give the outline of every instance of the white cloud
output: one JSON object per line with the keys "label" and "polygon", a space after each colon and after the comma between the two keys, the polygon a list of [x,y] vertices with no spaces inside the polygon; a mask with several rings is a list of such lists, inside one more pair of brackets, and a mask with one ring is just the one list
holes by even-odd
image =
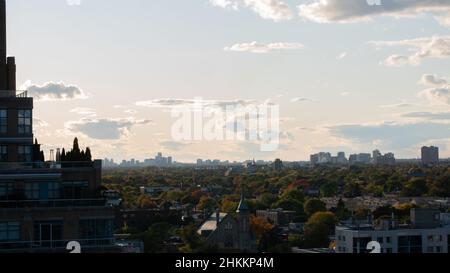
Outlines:
{"label": "white cloud", "polygon": [[27,81],[26,83],[21,86],[21,89],[28,91],[29,95],[33,97],[37,101],[62,101],[80,99],[85,99],[89,97],[82,89],[75,85],[71,84],[66,84],[63,82],[54,83],[56,82],[48,82],[41,85],[32,84],[31,81]]}
{"label": "white cloud", "polygon": [[302,97],[299,97],[291,99],[290,103],[291,102],[293,103],[297,102],[301,102],[308,101],[310,100],[307,98]]}
{"label": "white cloud", "polygon": [[382,105],[379,107],[384,108],[402,108],[414,106],[414,104],[406,102],[407,101],[403,101],[398,103],[387,105]]}
{"label": "white cloud", "polygon": [[441,78],[435,75],[429,74],[424,74],[419,82],[419,83],[423,85],[434,86],[441,86],[446,84],[447,82],[447,80],[443,78]]}
{"label": "white cloud", "polygon": [[336,57],[337,60],[341,60],[347,57],[347,52],[343,52]]}
{"label": "white cloud", "polygon": [[300,16],[305,19],[317,22],[324,23],[332,22],[347,23],[372,20],[375,16],[409,17],[416,17],[426,13],[432,13],[438,21],[444,25],[450,25],[448,17],[450,13],[450,2],[445,0],[384,0],[378,5],[365,0],[315,0],[314,2],[306,4],[302,4],[298,6]]}
{"label": "white cloud", "polygon": [[427,89],[419,93],[419,97],[428,99],[432,104],[441,105],[450,105],[450,85],[440,87]]}
{"label": "white cloud", "polygon": [[246,43],[238,43],[224,49],[227,51],[245,52],[256,53],[268,53],[273,51],[282,50],[294,50],[301,49],[305,46],[299,43],[287,43],[283,42],[273,43],[260,43],[256,41],[252,41],[254,42]]}
{"label": "white cloud", "polygon": [[264,19],[271,20],[275,21],[275,22],[292,19],[293,14],[288,5],[280,0],[208,0],[214,6],[223,8],[228,9],[237,10],[241,7],[249,8],[250,9]]}
{"label": "white cloud", "polygon": [[182,106],[191,107],[197,105],[205,107],[218,107],[223,108],[227,106],[236,106],[240,105],[245,106],[250,104],[254,104],[259,103],[255,100],[207,100],[185,99],[181,99],[167,98],[165,99],[156,99],[136,102],[135,105],[143,107],[156,108],[171,108],[177,106]]}
{"label": "white cloud", "polygon": [[393,41],[373,41],[369,43],[374,45],[378,47],[391,47],[396,46],[403,47],[407,47],[408,51],[412,51],[415,53],[411,55],[403,55],[397,54],[389,56],[384,62],[384,65],[389,66],[396,66],[398,67],[406,65],[420,65],[423,60],[428,58],[435,59],[445,59],[450,58],[450,36],[435,36],[431,37],[427,37],[407,40]]}
{"label": "white cloud", "polygon": [[66,0],[66,3],[70,6],[80,6],[82,4],[82,0]]}
{"label": "white cloud", "polygon": [[438,105],[450,105],[450,84],[448,84],[447,80],[436,75],[426,74],[422,76],[422,77],[419,83],[423,85],[433,86],[422,91],[417,95],[421,98],[424,98],[428,100],[433,104]]}
{"label": "white cloud", "polygon": [[137,120],[133,118],[123,119],[112,119],[106,118],[102,119],[84,118],[78,121],[70,121],[65,124],[66,129],[73,133],[80,133],[88,137],[93,139],[106,140],[114,140],[121,139],[130,135],[132,127],[138,125],[145,125],[153,122],[150,120]]}
{"label": "white cloud", "polygon": [[75,113],[79,115],[85,115],[92,116],[96,116],[96,110],[91,108],[78,107],[73,109],[72,109],[68,112],[73,113]]}

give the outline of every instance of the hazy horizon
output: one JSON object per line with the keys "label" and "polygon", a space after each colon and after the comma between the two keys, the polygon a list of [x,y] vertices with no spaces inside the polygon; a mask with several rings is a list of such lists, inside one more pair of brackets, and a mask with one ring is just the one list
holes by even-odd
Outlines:
{"label": "hazy horizon", "polygon": [[[90,146],[95,158],[138,159],[152,158],[158,151],[173,156],[178,162],[195,162],[196,158],[241,161],[254,158],[264,160],[307,161],[312,153],[345,151],[347,155],[379,149],[382,153],[393,152],[397,158],[419,158],[421,146],[439,146],[441,158],[450,158],[450,4],[442,1],[381,1],[381,5],[372,5],[378,1],[355,1],[353,8],[337,0],[189,0],[132,0],[128,1],[110,0],[7,0],[8,54],[16,57],[18,87],[29,91],[35,97],[34,120],[35,136],[43,146],[47,157],[50,149],[71,147],[73,137],[79,137],[81,147]],[[253,141],[176,141],[171,136],[171,127],[175,121],[170,114],[171,107],[190,103],[195,98],[201,98],[211,105],[263,103],[277,104],[280,108],[280,148],[273,152],[261,152],[259,144]]]}

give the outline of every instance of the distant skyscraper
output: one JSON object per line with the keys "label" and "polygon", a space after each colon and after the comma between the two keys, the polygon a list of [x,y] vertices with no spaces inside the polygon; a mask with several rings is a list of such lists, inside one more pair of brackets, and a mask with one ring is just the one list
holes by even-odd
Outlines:
{"label": "distant skyscraper", "polygon": [[274,165],[275,170],[280,171],[278,170],[282,170],[283,166],[283,161],[282,163],[281,159],[276,159]]}
{"label": "distant skyscraper", "polygon": [[425,165],[434,165],[439,163],[439,149],[438,147],[430,146],[432,147],[423,146],[421,150],[421,156],[422,164]]}

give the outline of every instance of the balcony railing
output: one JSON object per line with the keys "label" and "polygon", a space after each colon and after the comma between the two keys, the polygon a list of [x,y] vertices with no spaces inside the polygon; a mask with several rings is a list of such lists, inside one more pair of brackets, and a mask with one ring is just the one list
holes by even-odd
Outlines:
{"label": "balcony railing", "polygon": [[0,170],[12,170],[35,169],[51,169],[74,168],[88,168],[94,166],[94,161],[75,161],[67,162],[69,161],[61,162],[54,162],[48,161],[46,162],[0,162]]}
{"label": "balcony railing", "polygon": [[24,98],[28,98],[28,91],[24,90],[0,90],[0,97],[9,97]]}
{"label": "balcony railing", "polygon": [[17,93],[16,97],[19,98],[27,98],[28,96],[28,91],[16,91]]}
{"label": "balcony railing", "polygon": [[59,200],[34,200],[12,201],[0,201],[0,209],[16,209],[37,208],[71,208],[94,207],[106,207],[107,203],[106,199],[63,199]]}
{"label": "balcony railing", "polygon": [[115,247],[115,238],[101,238],[99,239],[85,239],[63,240],[36,241],[28,241],[6,242],[0,242],[0,252],[39,252],[52,251],[61,252],[65,251],[68,253],[71,251],[66,249],[68,243],[72,241],[80,242],[81,247],[81,251],[83,254],[84,250],[103,250],[110,249]]}

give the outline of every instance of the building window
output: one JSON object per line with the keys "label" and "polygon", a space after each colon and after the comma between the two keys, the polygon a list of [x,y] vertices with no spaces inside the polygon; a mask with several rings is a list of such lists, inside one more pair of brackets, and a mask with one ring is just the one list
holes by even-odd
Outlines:
{"label": "building window", "polygon": [[8,160],[8,146],[2,145],[0,147],[0,162],[7,162]]}
{"label": "building window", "polygon": [[113,237],[114,227],[114,223],[112,219],[91,219],[87,220],[81,220],[79,224],[80,236],[82,240],[85,240],[84,244],[89,245],[108,244],[110,239]]}
{"label": "building window", "polygon": [[40,192],[39,187],[39,183],[26,183],[25,186],[25,194],[28,200],[38,200],[39,198]]}
{"label": "building window", "polygon": [[32,111],[28,109],[26,110],[18,110],[18,134],[21,135],[30,135],[32,132]]}
{"label": "building window", "polygon": [[9,182],[5,182],[7,183],[0,183],[0,200],[8,200],[9,195],[12,194],[13,190],[13,184]]}
{"label": "building window", "polygon": [[18,222],[0,222],[0,241],[3,242],[19,241],[20,239],[20,223]]}
{"label": "building window", "polygon": [[65,242],[63,242],[63,223],[60,221],[38,221],[34,223],[34,244],[42,247],[49,248],[63,247]]}
{"label": "building window", "polygon": [[387,254],[391,254],[393,252],[392,249],[393,248],[386,248],[386,252]]}
{"label": "building window", "polygon": [[49,193],[48,195],[49,199],[59,199],[61,194],[60,194],[61,192],[60,187],[60,183],[56,182],[50,182],[52,183],[48,183],[48,189]]}
{"label": "building window", "polygon": [[0,109],[0,134],[5,134],[7,133],[8,121],[8,117],[7,110],[5,109]]}
{"label": "building window", "polygon": [[391,243],[391,237],[386,237],[386,243],[389,243],[387,244]]}
{"label": "building window", "polygon": [[32,160],[32,151],[31,146],[18,146],[18,160],[19,162],[23,162],[30,163]]}
{"label": "building window", "polygon": [[80,199],[88,197],[89,185],[90,184],[86,181],[71,181],[67,182],[63,182],[62,185],[62,198],[65,199]]}

